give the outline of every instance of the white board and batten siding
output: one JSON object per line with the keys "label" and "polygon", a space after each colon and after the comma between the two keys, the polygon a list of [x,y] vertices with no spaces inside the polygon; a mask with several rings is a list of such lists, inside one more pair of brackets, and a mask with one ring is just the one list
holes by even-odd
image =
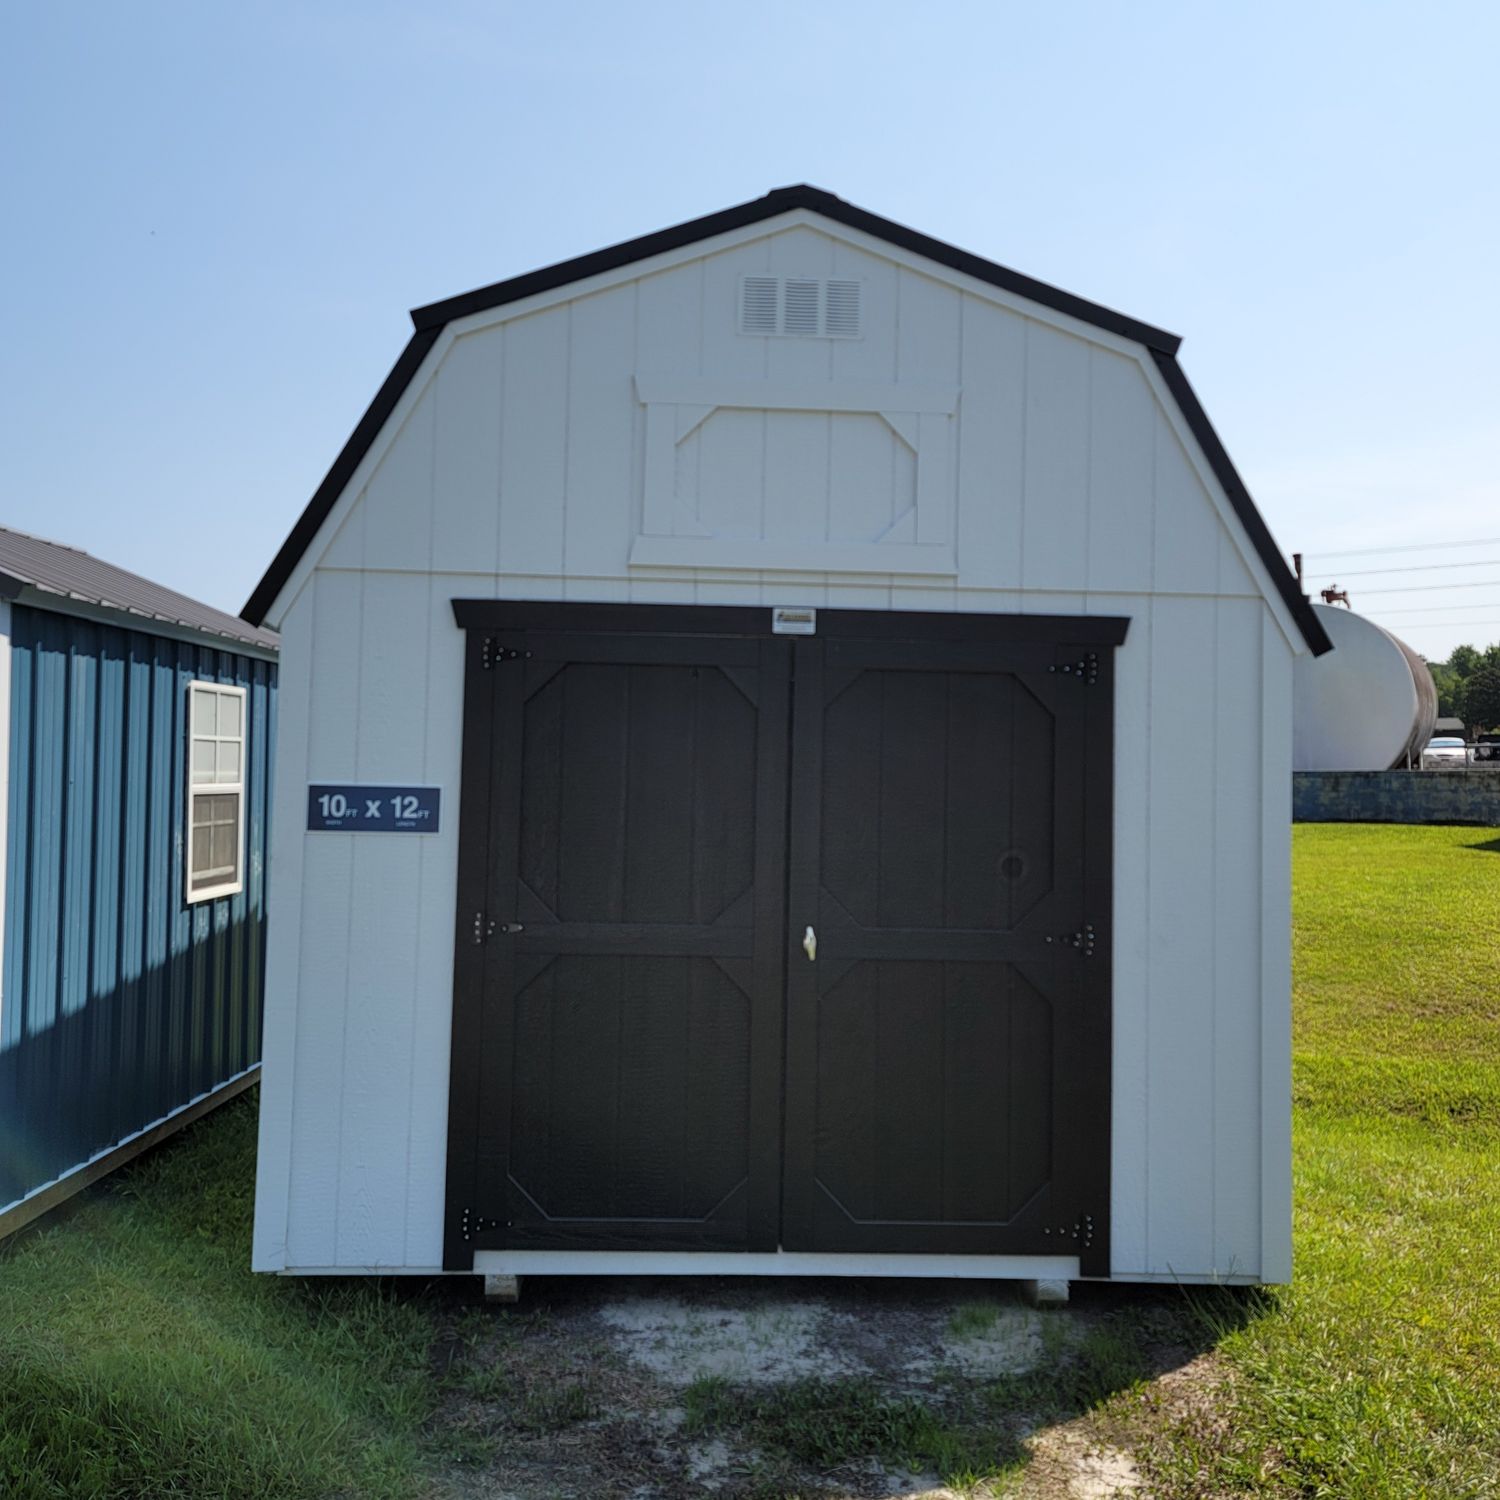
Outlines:
{"label": "white board and batten siding", "polygon": [[[457,597],[1129,616],[1129,634],[1117,657],[1111,1269],[1118,1278],[1280,1280],[1289,1272],[1288,898],[1291,664],[1303,641],[1150,358],[1138,345],[811,215],[797,214],[449,324],[280,594],[269,620],[284,636],[256,1267],[431,1272],[441,1264],[464,648],[449,602]],[[749,336],[738,331],[738,297],[746,274],[858,280],[864,322],[860,338]],[[415,782],[443,788],[439,835],[388,839],[304,833],[308,783]]]}

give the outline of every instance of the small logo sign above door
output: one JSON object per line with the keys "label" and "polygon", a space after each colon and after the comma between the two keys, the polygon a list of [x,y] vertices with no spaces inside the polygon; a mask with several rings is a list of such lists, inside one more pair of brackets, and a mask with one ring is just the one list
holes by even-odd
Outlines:
{"label": "small logo sign above door", "polygon": [[814,635],[816,631],[816,610],[812,608],[777,607],[773,609],[773,633],[778,634],[803,635]]}
{"label": "small logo sign above door", "polygon": [[440,788],[431,787],[379,785],[315,784],[309,786],[307,831],[437,833],[439,828]]}

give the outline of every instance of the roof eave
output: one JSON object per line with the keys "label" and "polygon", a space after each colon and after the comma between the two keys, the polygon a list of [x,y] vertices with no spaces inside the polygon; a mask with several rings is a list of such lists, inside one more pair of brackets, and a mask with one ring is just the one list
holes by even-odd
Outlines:
{"label": "roof eave", "polygon": [[1252,543],[1314,658],[1327,653],[1334,647],[1306,596],[1302,594],[1249,492],[1175,356],[1152,349],[1153,360]]}

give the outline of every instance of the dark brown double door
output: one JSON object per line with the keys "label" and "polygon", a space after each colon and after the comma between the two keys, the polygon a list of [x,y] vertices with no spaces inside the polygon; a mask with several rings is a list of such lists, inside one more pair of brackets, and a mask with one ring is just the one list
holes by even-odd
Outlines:
{"label": "dark brown double door", "polygon": [[477,1248],[1080,1254],[1086,1272],[1107,1270],[1112,654],[1123,620],[819,612],[815,636],[773,635],[771,610],[458,603],[468,643],[445,1264],[466,1270]]}

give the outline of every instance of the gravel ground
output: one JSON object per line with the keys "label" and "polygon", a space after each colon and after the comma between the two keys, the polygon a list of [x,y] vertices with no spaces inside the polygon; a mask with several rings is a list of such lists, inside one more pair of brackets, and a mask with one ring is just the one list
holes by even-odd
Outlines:
{"label": "gravel ground", "polygon": [[449,1443],[473,1451],[469,1461],[454,1466],[443,1487],[454,1500],[663,1500],[702,1495],[724,1500],[854,1500],[1004,1494],[1047,1500],[1098,1500],[1144,1493],[1131,1455],[1106,1440],[1088,1415],[1044,1427],[1017,1410],[1006,1415],[1013,1450],[1029,1458],[1020,1475],[997,1490],[975,1483],[962,1492],[944,1487],[936,1472],[916,1472],[864,1454],[821,1467],[758,1445],[755,1433],[731,1422],[695,1429],[690,1412],[705,1388],[753,1402],[836,1383],[880,1401],[916,1404],[944,1420],[974,1408],[973,1401],[997,1382],[1066,1359],[1091,1320],[1084,1308],[1038,1311],[1022,1302],[1013,1284],[945,1281],[537,1278],[526,1283],[516,1307],[485,1309],[464,1346],[460,1392],[450,1400],[441,1424]]}

